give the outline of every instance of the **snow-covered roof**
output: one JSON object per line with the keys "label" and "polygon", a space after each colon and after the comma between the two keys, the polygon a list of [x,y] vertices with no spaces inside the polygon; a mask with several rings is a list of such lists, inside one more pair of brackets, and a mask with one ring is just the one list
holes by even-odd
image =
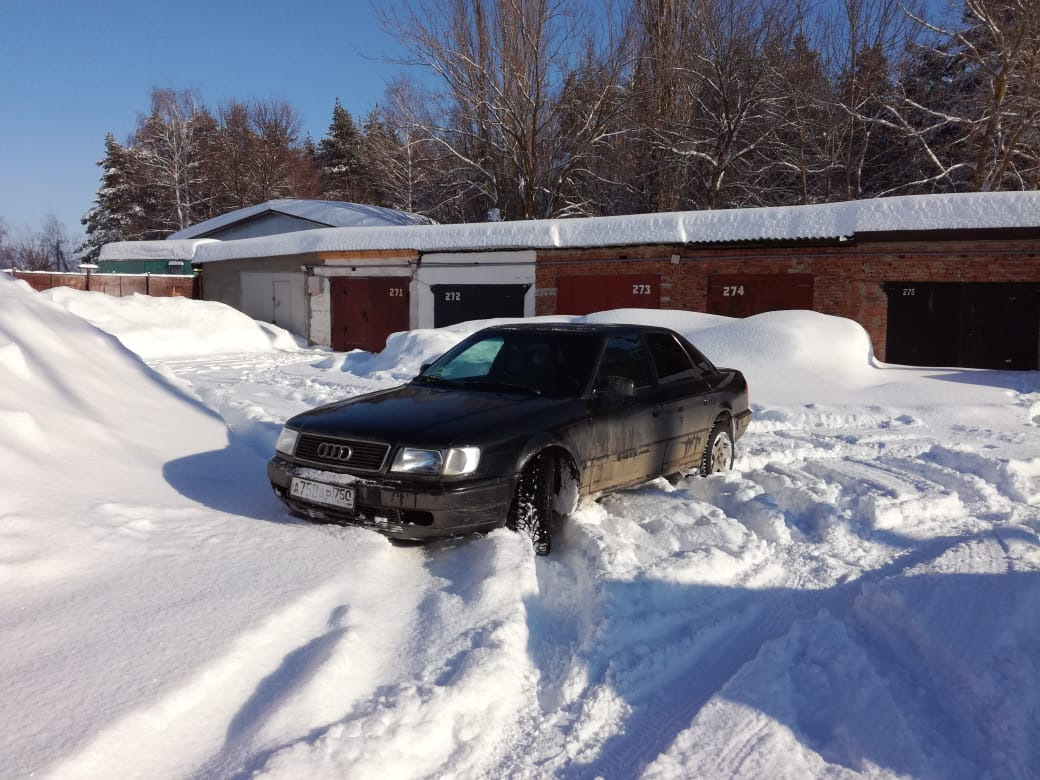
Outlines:
{"label": "snow-covered roof", "polygon": [[114,260],[141,260],[190,261],[194,258],[197,248],[203,245],[221,242],[214,239],[183,239],[177,240],[137,241],[115,242],[103,245],[101,249],[99,259],[103,261]]}
{"label": "snow-covered roof", "polygon": [[[1040,191],[907,196],[816,205],[665,213],[607,217],[461,224],[336,228],[317,229],[256,238],[199,244],[192,259],[195,264],[234,259],[278,256],[318,252],[392,250],[428,252],[628,246],[652,244],[675,245],[753,241],[777,241],[850,238],[863,233],[915,231],[1016,228],[1040,228]],[[108,260],[123,250],[108,244]]]}
{"label": "snow-covered roof", "polygon": [[431,220],[420,215],[377,206],[335,201],[291,199],[277,199],[230,212],[196,224],[170,235],[166,240],[177,240],[199,237],[233,224],[250,219],[269,212],[285,214],[330,227],[351,228],[430,224]]}

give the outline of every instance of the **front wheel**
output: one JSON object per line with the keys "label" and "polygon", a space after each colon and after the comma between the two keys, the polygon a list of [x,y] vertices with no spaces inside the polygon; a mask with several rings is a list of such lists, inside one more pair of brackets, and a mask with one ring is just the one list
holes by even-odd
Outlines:
{"label": "front wheel", "polygon": [[530,538],[537,555],[548,555],[551,547],[551,525],[553,506],[556,489],[556,466],[555,459],[547,453],[541,453],[533,458],[524,469],[519,480],[506,523],[507,527]]}
{"label": "front wheel", "polygon": [[729,425],[722,420],[716,422],[710,433],[700,466],[700,475],[705,476],[730,469],[733,465],[734,455],[734,444]]}

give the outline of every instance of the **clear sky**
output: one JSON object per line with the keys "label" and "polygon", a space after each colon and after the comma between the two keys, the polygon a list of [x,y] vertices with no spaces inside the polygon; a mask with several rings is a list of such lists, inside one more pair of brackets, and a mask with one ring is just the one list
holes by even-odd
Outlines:
{"label": "clear sky", "polygon": [[87,0],[0,0],[0,216],[12,231],[39,230],[47,213],[55,214],[74,238],[82,235],[81,217],[92,205],[101,172],[96,163],[104,154],[104,137],[109,131],[124,142],[135,126],[139,114],[148,112],[152,88],[195,89],[212,110],[228,99],[284,99],[293,105],[303,122],[303,134],[318,140],[327,132],[336,98],[358,119],[382,99],[387,81],[406,71],[383,60],[399,50],[382,31],[369,0]]}

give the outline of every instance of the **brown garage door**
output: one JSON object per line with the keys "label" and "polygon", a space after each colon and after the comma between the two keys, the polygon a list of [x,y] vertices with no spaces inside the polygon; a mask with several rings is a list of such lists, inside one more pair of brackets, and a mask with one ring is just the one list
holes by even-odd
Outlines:
{"label": "brown garage door", "polygon": [[356,277],[336,277],[330,279],[331,311],[331,341],[333,350],[342,351],[360,349],[373,352],[383,350],[387,338],[391,333],[410,329],[409,279],[405,277],[360,278]]}
{"label": "brown garage door", "polygon": [[620,275],[592,275],[560,276],[557,280],[557,314],[579,315],[619,308],[660,308],[660,276],[656,274],[624,274]]}
{"label": "brown garage door", "polygon": [[758,275],[746,274],[742,275],[717,275],[709,278],[707,303],[707,313],[736,317],[744,317],[770,311],[813,308],[813,276],[809,274],[764,274]]}

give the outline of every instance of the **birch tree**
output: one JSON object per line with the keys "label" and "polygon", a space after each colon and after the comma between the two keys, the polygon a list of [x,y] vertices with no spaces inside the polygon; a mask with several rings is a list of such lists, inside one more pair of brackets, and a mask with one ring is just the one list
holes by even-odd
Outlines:
{"label": "birch tree", "polygon": [[151,113],[139,120],[134,142],[148,171],[148,176],[166,207],[163,211],[164,227],[170,230],[181,230],[199,219],[199,215],[206,212],[204,189],[203,158],[204,134],[213,128],[212,119],[201,104],[197,94],[190,90],[154,89],[152,95]]}

